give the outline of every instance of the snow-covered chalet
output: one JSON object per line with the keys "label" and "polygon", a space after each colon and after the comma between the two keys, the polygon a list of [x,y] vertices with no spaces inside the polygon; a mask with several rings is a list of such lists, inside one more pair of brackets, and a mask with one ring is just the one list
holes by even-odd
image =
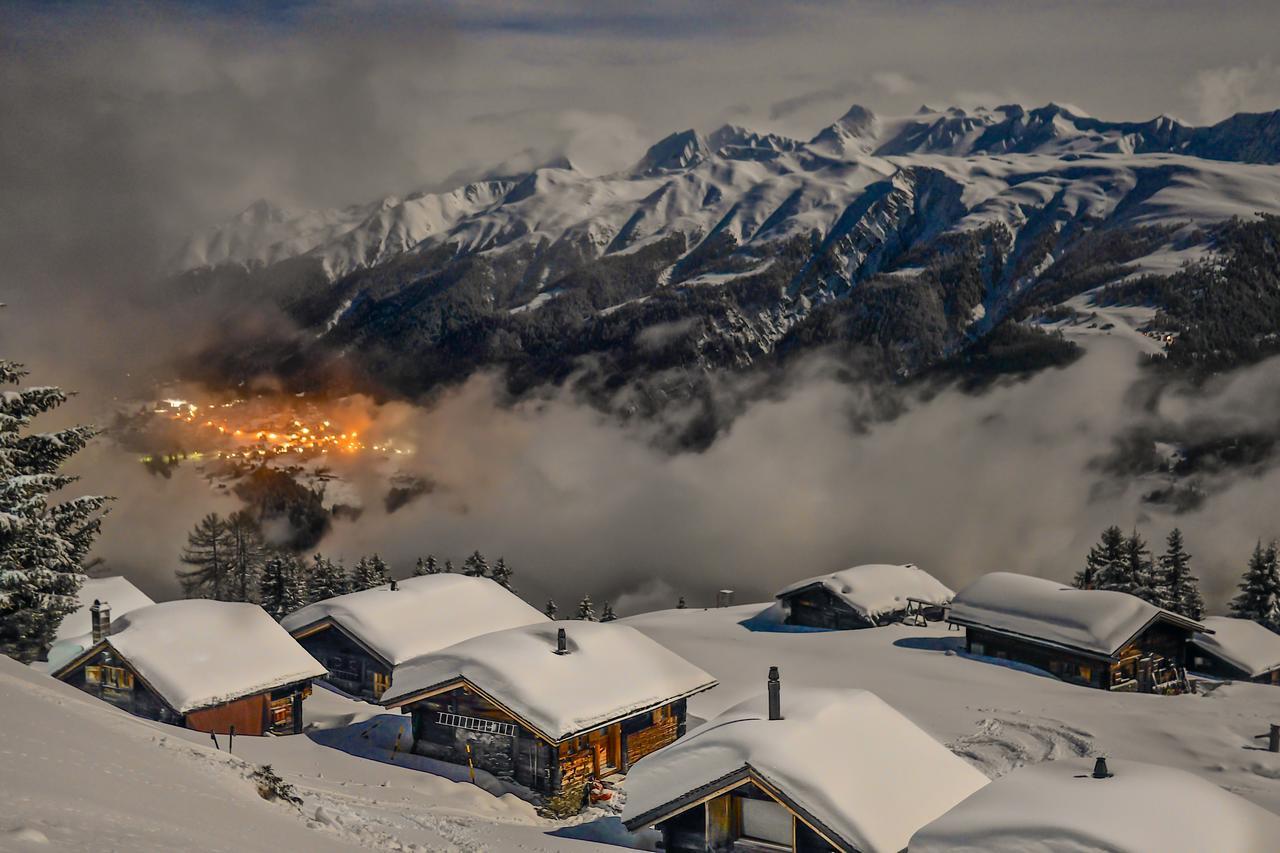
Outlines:
{"label": "snow-covered chalet", "polygon": [[868,564],[797,581],[775,595],[783,609],[785,624],[826,629],[853,629],[879,626],[902,620],[907,614],[939,621],[955,593],[930,574],[914,565]]}
{"label": "snow-covered chalet", "polygon": [[1280,684],[1280,635],[1251,620],[1217,616],[1204,618],[1203,623],[1212,633],[1193,635],[1190,668],[1199,673],[1225,679],[1244,680],[1273,685]]}

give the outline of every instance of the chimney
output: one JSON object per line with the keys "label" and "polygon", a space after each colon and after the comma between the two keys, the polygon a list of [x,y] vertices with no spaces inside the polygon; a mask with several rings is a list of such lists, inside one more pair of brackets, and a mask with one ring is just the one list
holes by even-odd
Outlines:
{"label": "chimney", "polygon": [[390,591],[397,591],[398,589],[397,582],[394,578],[390,582]]}
{"label": "chimney", "polygon": [[1094,768],[1092,774],[1092,778],[1097,779],[1102,779],[1109,778],[1115,774],[1109,773],[1105,757],[1100,756],[1096,758]]}
{"label": "chimney", "polygon": [[773,666],[769,668],[768,677],[768,698],[769,720],[780,720],[784,719],[781,712],[780,701],[780,681],[779,670],[777,666]]}
{"label": "chimney", "polygon": [[734,595],[734,589],[722,589],[717,592],[717,608],[733,607]]}
{"label": "chimney", "polygon": [[567,638],[565,628],[559,628],[557,632],[557,645],[554,653],[558,655],[565,655],[569,653],[567,646]]}
{"label": "chimney", "polygon": [[92,632],[92,643],[95,645],[102,641],[110,632],[111,611],[109,603],[95,599],[90,609]]}

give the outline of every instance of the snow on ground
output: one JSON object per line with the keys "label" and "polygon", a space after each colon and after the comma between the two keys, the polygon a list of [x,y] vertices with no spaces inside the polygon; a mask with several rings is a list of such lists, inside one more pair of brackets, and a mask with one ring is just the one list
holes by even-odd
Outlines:
{"label": "snow on ground", "polygon": [[[431,851],[563,851],[571,853],[616,849],[574,837],[619,836],[618,820],[595,809],[573,822],[540,819],[531,806],[511,795],[496,797],[474,786],[400,765],[405,756],[384,763],[323,746],[308,736],[237,738],[230,756],[227,739],[219,735],[217,751],[209,735],[141,720],[0,655],[0,705],[5,723],[0,751],[0,850],[111,850],[150,851],[199,850],[276,853],[295,850],[322,853],[358,850]],[[342,725],[351,720],[369,720],[378,709],[319,689],[305,704],[304,717],[311,723]],[[262,800],[248,775],[265,762],[295,787],[303,802],[300,808]],[[362,723],[352,728],[358,738]]]}
{"label": "snow on ground", "polygon": [[960,654],[963,633],[938,625],[917,629],[901,625],[862,630],[799,633],[748,629],[739,623],[757,616],[765,604],[710,610],[683,609],[640,615],[620,621],[644,632],[719,678],[720,686],[690,699],[690,714],[707,719],[764,689],[768,665],[780,666],[784,697],[789,686],[858,687],[871,691],[993,778],[1021,765],[1061,758],[1103,755],[1182,768],[1277,813],[1280,808],[1280,755],[1258,750],[1256,737],[1280,719],[1280,688],[1246,683],[1206,685],[1202,694],[1171,697],[1107,692],[1060,682],[1047,674]]}
{"label": "snow on ground", "polygon": [[1065,851],[1213,851],[1217,853],[1264,853],[1275,850],[1280,831],[1280,818],[1187,772],[1134,761],[1109,761],[1110,778],[1092,778],[1092,761],[1072,759],[1020,770],[980,791],[915,835],[909,846],[912,853],[1061,853]]}

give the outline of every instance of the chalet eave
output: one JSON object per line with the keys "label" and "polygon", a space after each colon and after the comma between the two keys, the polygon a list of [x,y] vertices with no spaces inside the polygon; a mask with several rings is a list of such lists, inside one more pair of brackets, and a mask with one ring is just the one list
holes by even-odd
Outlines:
{"label": "chalet eave", "polygon": [[474,692],[519,722],[547,743],[553,745],[602,729],[629,717],[648,712],[712,688],[719,683],[715,680],[688,691],[642,706],[616,713],[608,718],[581,729],[558,735],[548,734],[494,696],[465,677],[456,677],[419,690],[383,701],[382,705],[389,709],[403,708],[407,706],[462,687]]}
{"label": "chalet eave", "polygon": [[301,640],[319,633],[328,629],[334,629],[353,642],[389,671],[394,669],[395,664],[374,650],[359,637],[347,629],[338,621],[329,616],[325,616],[289,633],[296,640]]}
{"label": "chalet eave", "polygon": [[835,848],[846,853],[857,853],[857,848],[843,841],[839,840],[840,836],[806,810],[748,763],[738,769],[700,786],[678,798],[625,822],[626,827],[630,832],[669,819],[740,787],[744,781],[753,782],[768,793],[796,817]]}
{"label": "chalet eave", "polygon": [[1212,630],[1199,623],[1171,613],[1162,612],[1156,614],[1131,635],[1109,652],[1105,652],[1050,640],[1040,637],[986,624],[961,617],[949,616],[947,622],[967,628],[971,627],[1010,637],[1047,648],[1063,650],[1101,661],[1116,662],[1120,650],[1158,621],[1166,621],[1193,631],[1212,634]]}

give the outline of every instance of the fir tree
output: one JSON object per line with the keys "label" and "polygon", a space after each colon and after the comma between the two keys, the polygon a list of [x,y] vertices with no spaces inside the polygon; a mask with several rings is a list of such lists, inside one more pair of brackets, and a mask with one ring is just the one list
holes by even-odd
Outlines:
{"label": "fir tree", "polygon": [[686,609],[687,607],[686,601],[684,596],[680,596],[677,605],[677,609]]}
{"label": "fir tree", "polygon": [[1086,567],[1076,574],[1073,585],[1081,589],[1092,589],[1099,588],[1099,579],[1116,570],[1123,563],[1124,536],[1119,527],[1112,525],[1103,531],[1099,543],[1091,548],[1086,560]]}
{"label": "fir tree", "polygon": [[552,620],[555,620],[558,612],[558,607],[553,599],[548,599],[544,608],[544,612],[547,617]]}
{"label": "fir tree", "polygon": [[1253,620],[1275,631],[1280,631],[1280,614],[1276,613],[1280,605],[1280,569],[1277,565],[1277,550],[1275,542],[1265,549],[1259,540],[1239,586],[1240,592],[1230,605],[1231,615],[1237,618]]}
{"label": "fir tree", "polygon": [[277,621],[304,605],[305,591],[303,579],[303,568],[293,555],[283,552],[276,552],[265,561],[259,583],[259,600],[263,608]]}
{"label": "fir tree", "polygon": [[444,573],[454,573],[455,569],[454,565],[451,559],[446,559],[444,566]]}
{"label": "fir tree", "polygon": [[463,573],[468,576],[477,577],[489,577],[490,573],[490,568],[487,562],[481,553],[477,550],[464,561],[464,566]]}
{"label": "fir tree", "polygon": [[1148,547],[1136,529],[1122,543],[1121,558],[1118,564],[1108,564],[1099,574],[1096,580],[1096,588],[1121,592],[1137,596],[1153,603],[1158,603],[1159,591],[1154,580],[1154,568]]}
{"label": "fir tree", "polygon": [[576,619],[587,621],[596,621],[596,617],[590,595],[588,594],[579,602]]}
{"label": "fir tree", "polygon": [[390,576],[388,568],[378,555],[374,554],[371,558],[361,557],[351,572],[351,587],[354,592],[373,588],[390,582]]}
{"label": "fir tree", "polygon": [[265,558],[265,549],[258,524],[247,511],[239,511],[230,515],[226,525],[229,554],[228,588],[223,600],[254,602],[258,586],[258,581]]}
{"label": "fir tree", "polygon": [[434,555],[428,555],[425,559],[420,557],[416,562],[415,567],[413,572],[414,576],[419,576],[437,574],[441,572]]}
{"label": "fir tree", "polygon": [[610,602],[606,602],[604,605],[602,614],[600,618],[600,622],[610,622],[616,620],[617,617]]}
{"label": "fir tree", "polygon": [[[0,652],[25,663],[34,660],[50,646],[64,617],[78,608],[77,594],[83,581],[82,564],[100,528],[102,511],[109,498],[97,496],[54,501],[54,495],[77,479],[58,472],[65,462],[85,447],[96,431],[87,426],[75,426],[49,433],[32,433],[27,429],[34,418],[63,404],[68,396],[54,387],[28,387],[0,392]],[[0,385],[16,385],[26,374],[21,365],[0,358]]]}
{"label": "fir tree", "polygon": [[318,553],[314,555],[311,569],[307,575],[307,598],[309,602],[317,602],[350,592],[347,574],[342,566]]}
{"label": "fir tree", "polygon": [[1160,567],[1163,577],[1161,606],[1195,620],[1202,619],[1204,612],[1204,603],[1197,578],[1190,572],[1190,555],[1185,552],[1181,530],[1175,527],[1168,536],[1165,553],[1160,557]]}
{"label": "fir tree", "polygon": [[230,560],[227,524],[218,514],[212,512],[200,520],[188,536],[188,542],[180,557],[181,562],[194,567],[189,570],[178,570],[177,576],[186,597],[225,600],[230,587]]}
{"label": "fir tree", "polygon": [[500,557],[493,566],[490,577],[501,586],[509,590],[514,591],[510,581],[513,572],[507,565],[504,558]]}

